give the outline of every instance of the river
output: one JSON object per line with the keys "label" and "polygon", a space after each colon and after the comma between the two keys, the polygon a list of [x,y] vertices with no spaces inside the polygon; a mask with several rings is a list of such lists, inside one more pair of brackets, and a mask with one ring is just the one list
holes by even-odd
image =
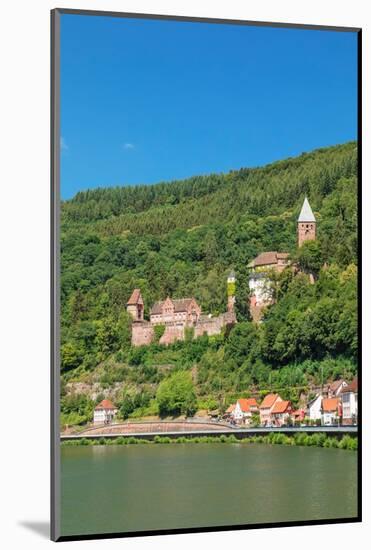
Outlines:
{"label": "river", "polygon": [[62,535],[70,535],[182,528],[355,517],[357,513],[357,453],[345,450],[258,444],[166,444],[114,446],[62,446]]}

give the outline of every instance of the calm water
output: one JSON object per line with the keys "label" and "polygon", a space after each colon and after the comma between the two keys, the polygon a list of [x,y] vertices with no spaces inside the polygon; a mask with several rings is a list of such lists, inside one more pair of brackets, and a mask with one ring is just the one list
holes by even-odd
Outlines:
{"label": "calm water", "polygon": [[251,444],[224,445],[220,444],[165,444],[161,445],[71,447],[62,447],[62,535],[179,528],[352,517],[357,515],[356,493],[357,461],[356,453],[349,451],[304,447],[292,447]]}

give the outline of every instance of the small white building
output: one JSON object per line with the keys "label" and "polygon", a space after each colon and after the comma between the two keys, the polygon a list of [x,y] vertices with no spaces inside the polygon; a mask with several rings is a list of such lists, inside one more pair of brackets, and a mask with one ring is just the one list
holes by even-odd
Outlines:
{"label": "small white building", "polygon": [[118,411],[114,404],[108,399],[105,399],[95,407],[94,412],[94,424],[109,424],[112,422]]}
{"label": "small white building", "polygon": [[258,413],[259,410],[257,402],[255,398],[242,398],[237,401],[231,413],[231,417],[238,423],[245,424],[249,425],[251,423],[252,415]]}
{"label": "small white building", "polygon": [[254,305],[258,306],[271,304],[272,298],[272,292],[271,285],[266,273],[261,273],[252,273],[249,277],[249,286],[251,294],[254,298]]}
{"label": "small white building", "polygon": [[347,425],[352,424],[357,424],[358,416],[358,383],[357,378],[354,378],[352,382],[341,390],[342,414],[342,423]]}
{"label": "small white building", "polygon": [[272,298],[273,290],[271,282],[271,277],[273,272],[280,273],[289,265],[289,254],[275,251],[271,251],[267,252],[262,252],[247,265],[250,271],[249,278],[249,286],[254,306],[260,306],[272,303]]}
{"label": "small white building", "polygon": [[309,419],[313,421],[320,420],[322,419],[322,395],[318,394],[308,403],[308,415]]}
{"label": "small white building", "polygon": [[339,398],[324,398],[322,401],[322,425],[327,426],[338,425],[340,421],[341,411],[341,407]]}

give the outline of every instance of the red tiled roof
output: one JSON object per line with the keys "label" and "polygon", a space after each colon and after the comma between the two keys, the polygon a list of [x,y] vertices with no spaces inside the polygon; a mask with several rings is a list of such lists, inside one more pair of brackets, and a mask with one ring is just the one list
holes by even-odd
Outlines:
{"label": "red tiled roof", "polygon": [[255,257],[249,265],[253,267],[256,267],[268,265],[273,265],[278,263],[278,260],[284,260],[288,259],[289,255],[288,253],[284,252],[270,251],[260,253],[256,258]]}
{"label": "red tiled roof", "polygon": [[343,383],[345,381],[341,379],[333,382],[329,385],[329,389],[334,392],[336,392]]}
{"label": "red tiled roof", "polygon": [[266,252],[263,252],[260,254],[255,258],[254,257],[253,263],[254,267],[266,265],[276,264],[277,262],[277,252],[275,251],[270,251]]}
{"label": "red tiled roof", "polygon": [[238,400],[239,405],[243,413],[244,412],[249,412],[251,407],[257,407],[257,403],[255,398],[251,398],[245,399],[247,398],[243,398]]}
{"label": "red tiled roof", "polygon": [[142,301],[142,299],[140,289],[134,289],[133,293],[132,294],[127,303],[127,305],[135,305]]}
{"label": "red tiled roof", "polygon": [[[174,312],[182,312],[187,311],[192,301],[194,301],[194,298],[186,298],[182,299],[171,299],[171,301],[174,306]],[[162,312],[162,307],[164,303],[164,301],[157,301],[159,302],[155,302],[151,309],[151,314],[161,314]]]}
{"label": "red tiled roof", "polygon": [[109,400],[107,399],[103,399],[95,408],[95,410],[105,409],[107,410],[114,409],[118,408]]}
{"label": "red tiled roof", "polygon": [[232,413],[234,410],[236,406],[235,404],[231,404],[226,410],[226,413]]}
{"label": "red tiled roof", "polygon": [[351,383],[344,387],[341,391],[341,393],[348,393],[352,392],[353,393],[357,393],[358,391],[358,380],[356,376],[352,381]]}
{"label": "red tiled roof", "polygon": [[275,402],[278,397],[279,397],[278,394],[269,394],[267,395],[266,395],[262,402],[260,406],[260,409],[265,408],[271,408]]}
{"label": "red tiled roof", "polygon": [[330,412],[337,411],[338,409],[339,399],[337,398],[324,398],[322,402],[322,410],[325,412]]}
{"label": "red tiled roof", "polygon": [[272,410],[272,414],[280,414],[285,412],[289,409],[291,405],[290,401],[277,401],[274,405]]}

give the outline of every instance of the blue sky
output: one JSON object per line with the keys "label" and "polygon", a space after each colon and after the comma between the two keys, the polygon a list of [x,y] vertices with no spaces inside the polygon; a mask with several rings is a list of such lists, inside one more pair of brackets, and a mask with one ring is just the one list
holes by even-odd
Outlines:
{"label": "blue sky", "polygon": [[357,35],[352,32],[319,31],[215,24],[131,19],[63,14],[61,26],[61,192],[63,200],[72,197],[76,192],[90,188],[166,181],[195,175],[261,165],[316,148],[356,139],[357,109]]}

